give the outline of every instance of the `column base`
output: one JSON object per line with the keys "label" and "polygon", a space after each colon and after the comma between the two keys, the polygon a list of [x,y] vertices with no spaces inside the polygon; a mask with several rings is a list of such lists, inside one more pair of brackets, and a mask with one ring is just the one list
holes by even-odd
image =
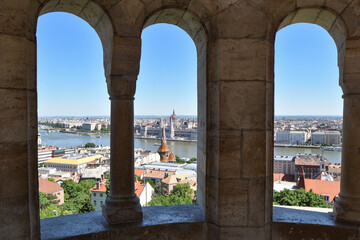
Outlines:
{"label": "column base", "polygon": [[122,223],[141,222],[143,216],[141,206],[139,202],[139,198],[135,194],[130,197],[112,197],[110,193],[110,196],[106,200],[103,206],[102,211],[103,215],[106,220],[110,225],[115,224]]}
{"label": "column base", "polygon": [[360,222],[360,197],[345,197],[339,193],[339,197],[336,201],[334,205],[334,213],[336,217],[336,221],[340,222],[349,223],[359,224]]}

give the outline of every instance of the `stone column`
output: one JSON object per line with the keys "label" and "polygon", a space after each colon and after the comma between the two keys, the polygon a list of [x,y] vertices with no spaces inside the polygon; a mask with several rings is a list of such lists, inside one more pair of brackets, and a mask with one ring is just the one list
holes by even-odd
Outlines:
{"label": "stone column", "polygon": [[342,153],[341,172],[341,190],[339,195],[339,199],[335,202],[334,212],[336,213],[336,220],[338,221],[345,222],[360,223],[360,177],[359,173],[360,165],[360,129],[359,125],[360,119],[360,93],[347,93],[343,95],[344,101],[343,131]]}
{"label": "stone column", "polygon": [[[134,120],[133,99],[134,101],[133,95],[125,95],[117,93],[111,93],[110,90],[111,110],[111,156],[110,165],[111,169],[110,174],[110,194],[103,207],[103,214],[108,223],[112,224],[134,222],[142,221],[142,210],[139,202],[139,198],[135,195],[134,186],[134,131],[133,124]],[[125,81],[125,85],[129,85],[130,81]],[[136,84],[134,80],[132,84]]]}
{"label": "stone column", "polygon": [[341,187],[339,195],[339,199],[335,202],[334,209],[336,216],[336,221],[354,223],[360,224],[360,177],[359,173],[360,165],[360,129],[359,125],[360,119],[360,71],[358,67],[360,63],[360,40],[346,40],[346,50],[339,54],[339,70],[340,84],[344,93],[343,97],[344,101],[343,120],[343,134],[342,151],[341,174]]}

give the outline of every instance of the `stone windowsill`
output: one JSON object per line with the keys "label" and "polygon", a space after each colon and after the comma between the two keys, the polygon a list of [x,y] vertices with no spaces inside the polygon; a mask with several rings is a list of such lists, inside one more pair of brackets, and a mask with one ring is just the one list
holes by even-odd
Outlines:
{"label": "stone windowsill", "polygon": [[305,207],[285,206],[281,206],[275,205],[277,206],[273,206],[273,222],[281,222],[309,224],[314,224],[334,226],[339,224],[335,222],[335,217],[334,217],[332,208],[323,208]]}
{"label": "stone windowsill", "polygon": [[176,205],[172,206],[143,207],[143,221],[139,223],[118,224],[109,226],[102,215],[102,211],[80,214],[69,215],[52,218],[44,219],[41,220],[41,239],[57,239],[70,238],[78,236],[102,232],[108,232],[122,230],[129,228],[139,228],[143,227],[161,225],[181,223],[203,223],[204,219],[198,206],[196,205]]}
{"label": "stone windowsill", "polygon": [[336,222],[332,209],[320,208],[299,207],[277,206],[273,206],[272,239],[326,239],[333,240],[343,239],[360,240],[360,225],[348,224]]}

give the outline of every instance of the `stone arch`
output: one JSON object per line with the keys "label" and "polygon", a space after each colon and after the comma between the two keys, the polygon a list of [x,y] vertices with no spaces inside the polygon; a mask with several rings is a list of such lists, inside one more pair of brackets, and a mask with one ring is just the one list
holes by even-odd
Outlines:
{"label": "stone arch", "polygon": [[193,40],[195,44],[197,52],[197,75],[198,103],[198,123],[197,164],[198,183],[197,198],[197,203],[205,216],[206,182],[206,178],[207,166],[206,162],[209,161],[210,156],[206,156],[207,150],[207,135],[206,131],[208,123],[207,114],[208,105],[207,101],[208,83],[207,56],[207,33],[206,29],[197,16],[195,15],[187,9],[171,8],[166,8],[155,11],[146,18],[143,24],[143,29],[151,25],[159,23],[166,23],[176,25],[185,31]]}
{"label": "stone arch", "polygon": [[94,28],[100,39],[103,47],[104,67],[105,76],[108,80],[111,72],[111,68],[113,45],[113,25],[108,15],[101,7],[91,0],[46,0],[44,1],[32,0],[27,7],[25,34],[27,40],[26,47],[26,71],[27,97],[28,147],[28,169],[29,195],[30,229],[32,238],[37,239],[40,235],[39,230],[40,230],[38,198],[37,151],[37,91],[36,68],[36,30],[38,17],[44,14],[52,12],[65,12],[73,14],[81,18]]}
{"label": "stone arch", "polygon": [[105,76],[108,77],[111,71],[111,61],[113,42],[113,29],[111,21],[109,17],[105,11],[97,4],[93,1],[89,0],[83,0],[79,1],[71,0],[47,0],[40,6],[38,16],[48,13],[55,12],[65,12],[73,14],[81,18],[87,22],[97,33],[101,41],[103,47],[104,59],[104,64]]}
{"label": "stone arch", "polygon": [[277,30],[277,31],[289,25],[297,23],[310,23],[318,25],[325,29],[330,35],[333,39],[337,47],[338,55],[339,79],[340,86],[342,85],[344,62],[346,47],[346,40],[349,34],[349,31],[342,16],[338,14],[334,11],[330,9],[316,8],[301,8],[291,13],[282,21]]}

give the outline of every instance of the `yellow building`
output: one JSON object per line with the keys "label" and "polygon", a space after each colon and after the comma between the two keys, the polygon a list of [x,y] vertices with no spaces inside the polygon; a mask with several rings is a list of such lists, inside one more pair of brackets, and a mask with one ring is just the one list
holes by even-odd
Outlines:
{"label": "yellow building", "polygon": [[59,171],[69,171],[73,172],[82,173],[88,163],[94,163],[100,160],[103,156],[98,154],[99,155],[93,155],[91,156],[87,155],[77,154],[75,155],[65,155],[61,157],[56,158],[52,158],[44,162],[45,163],[47,167],[51,167],[55,168]]}

